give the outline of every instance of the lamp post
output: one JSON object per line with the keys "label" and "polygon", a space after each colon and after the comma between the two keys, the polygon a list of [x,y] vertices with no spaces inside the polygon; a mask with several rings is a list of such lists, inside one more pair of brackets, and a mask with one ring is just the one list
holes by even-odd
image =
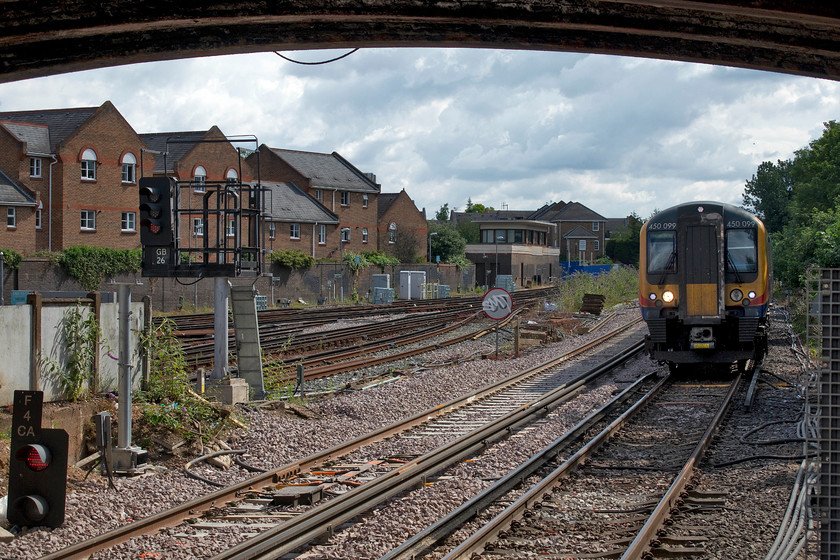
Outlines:
{"label": "lamp post", "polygon": [[432,250],[431,246],[432,242],[432,237],[438,235],[438,232],[430,232],[429,235],[429,253],[428,262],[431,263],[432,261]]}
{"label": "lamp post", "polygon": [[0,250],[0,306],[5,306],[4,274],[4,253]]}
{"label": "lamp post", "polygon": [[494,284],[498,287],[498,282],[497,278],[499,273],[498,252],[498,241],[504,241],[504,236],[496,234],[494,230],[495,250],[495,271]]}
{"label": "lamp post", "polygon": [[340,277],[340,300],[343,304],[343,289],[344,285],[343,276],[343,266],[344,268],[343,259],[343,247],[344,241],[343,236],[345,232],[350,232],[350,227],[341,227],[340,230]]}

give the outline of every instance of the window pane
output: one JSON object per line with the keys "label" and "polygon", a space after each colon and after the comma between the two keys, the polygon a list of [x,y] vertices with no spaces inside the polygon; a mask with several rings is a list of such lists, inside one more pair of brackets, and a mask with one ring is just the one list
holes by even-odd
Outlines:
{"label": "window pane", "polygon": [[676,244],[676,232],[648,232],[647,236],[648,270],[649,273],[672,273],[677,271]]}
{"label": "window pane", "polygon": [[726,270],[729,272],[735,271],[740,272],[757,272],[757,245],[756,238],[757,230],[753,229],[731,229],[726,231],[726,253],[727,261]]}

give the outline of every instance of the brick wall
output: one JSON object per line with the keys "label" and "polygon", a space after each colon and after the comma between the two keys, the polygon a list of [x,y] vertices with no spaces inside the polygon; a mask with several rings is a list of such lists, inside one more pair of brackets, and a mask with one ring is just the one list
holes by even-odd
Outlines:
{"label": "brick wall", "polygon": [[397,224],[397,236],[408,234],[413,235],[416,241],[415,248],[417,256],[426,259],[428,251],[428,224],[416,207],[414,203],[404,190],[403,190],[379,220],[377,231],[377,244],[380,251],[390,255],[394,255],[393,246],[389,241],[389,228],[391,223]]}
{"label": "brick wall", "polygon": [[[260,293],[275,301],[281,298],[296,300],[300,298],[311,304],[316,304],[319,298],[325,298],[329,302],[340,297],[342,283],[334,277],[342,271],[337,263],[319,263],[308,269],[297,271],[275,266],[269,270],[274,275],[273,290],[271,277],[260,277],[255,285]],[[154,312],[173,311],[181,307],[192,310],[207,311],[212,310],[214,303],[214,279],[203,279],[192,285],[184,285],[171,278],[142,278],[138,273],[119,276],[114,280],[133,283],[137,279],[143,284],[132,287],[132,300],[139,300],[145,295],[151,295]],[[371,275],[385,273],[391,274],[391,287],[398,288],[400,270],[426,270],[428,280],[450,285],[453,295],[459,287],[462,291],[473,290],[475,273],[473,266],[458,272],[454,265],[439,265],[412,264],[384,267],[370,266],[357,277],[345,269],[343,279],[345,303],[349,303],[355,290],[363,298],[371,288]],[[75,279],[66,275],[61,268],[51,264],[47,259],[25,259],[17,272],[7,271],[4,285],[8,304],[12,289],[43,291],[51,290],[85,291]],[[100,286],[100,292],[116,292],[117,288],[106,279]],[[252,285],[253,279],[231,279],[232,284]]]}

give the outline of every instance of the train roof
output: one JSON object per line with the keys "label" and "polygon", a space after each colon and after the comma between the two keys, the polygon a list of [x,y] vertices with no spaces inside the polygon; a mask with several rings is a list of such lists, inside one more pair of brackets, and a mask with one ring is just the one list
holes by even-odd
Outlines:
{"label": "train roof", "polygon": [[659,212],[650,218],[648,222],[658,219],[662,219],[671,216],[675,217],[696,211],[705,212],[719,211],[725,216],[731,219],[746,219],[753,220],[759,223],[761,228],[763,224],[760,219],[744,209],[730,204],[712,201],[692,201],[673,206]]}

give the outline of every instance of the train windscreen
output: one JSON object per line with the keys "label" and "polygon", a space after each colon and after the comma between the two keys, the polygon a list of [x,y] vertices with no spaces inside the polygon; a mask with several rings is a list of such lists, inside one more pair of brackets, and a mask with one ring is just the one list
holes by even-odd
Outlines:
{"label": "train windscreen", "polygon": [[658,274],[673,273],[677,271],[676,231],[658,231],[654,232],[648,231],[647,236],[647,259],[648,273]]}
{"label": "train windscreen", "polygon": [[725,239],[727,255],[727,272],[750,273],[757,271],[757,230],[753,229],[727,229],[725,235]]}

